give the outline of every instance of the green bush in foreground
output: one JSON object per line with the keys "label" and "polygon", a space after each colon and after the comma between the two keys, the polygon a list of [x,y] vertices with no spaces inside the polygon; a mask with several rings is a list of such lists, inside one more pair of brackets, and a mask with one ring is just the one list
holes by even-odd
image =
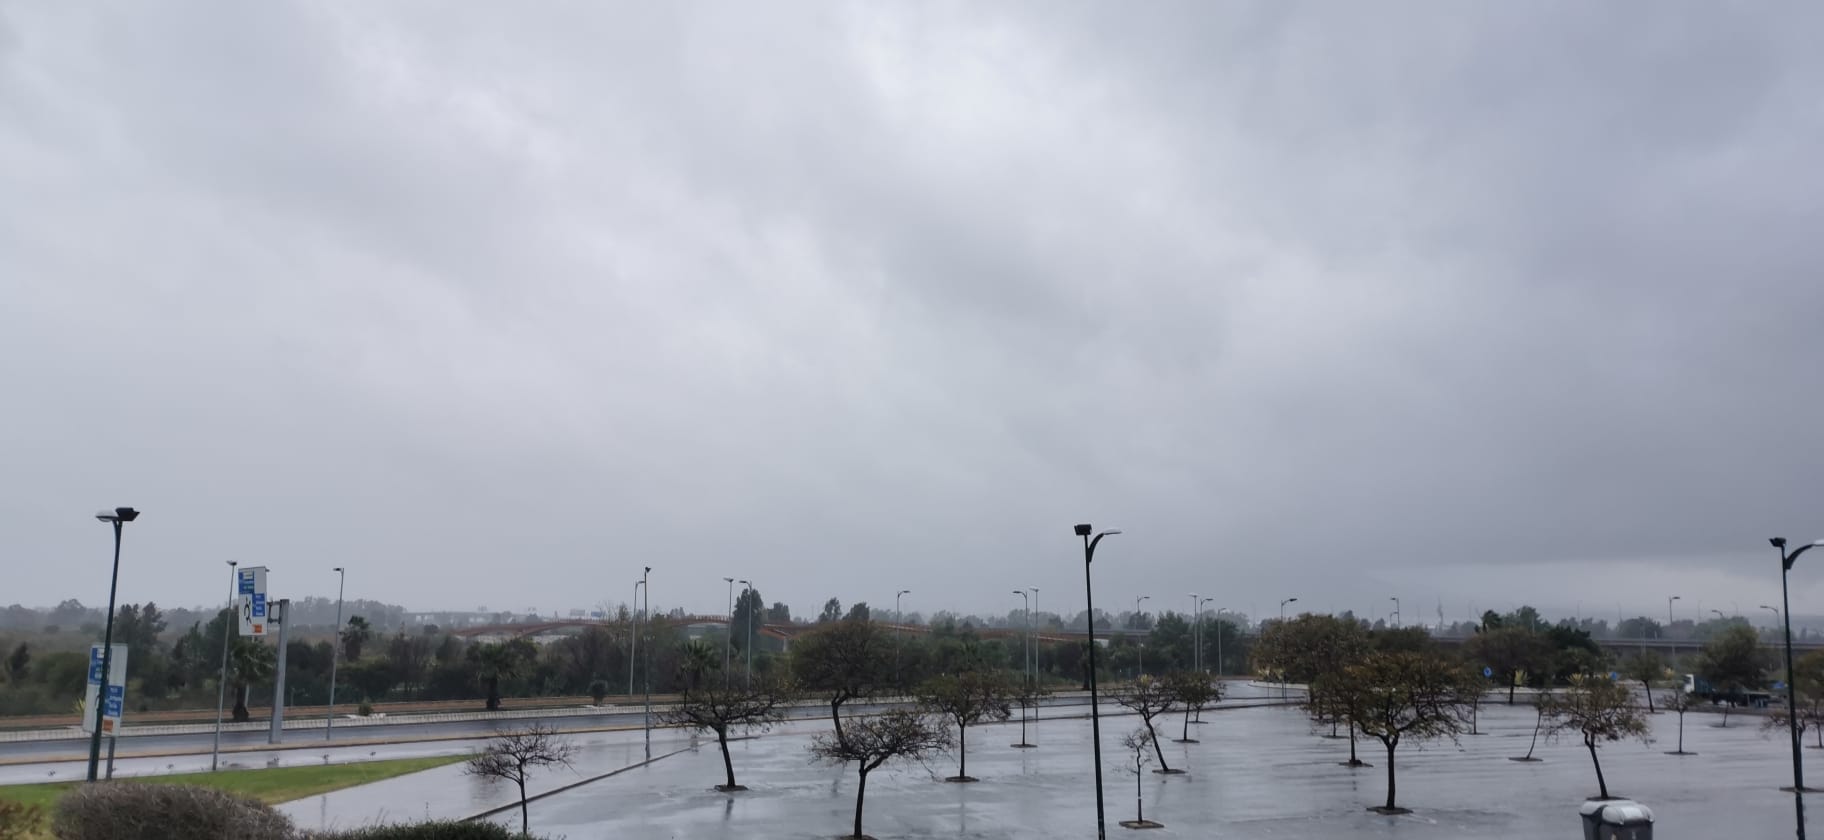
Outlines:
{"label": "green bush in foreground", "polygon": [[354,830],[310,835],[311,840],[513,840],[521,836],[498,824],[485,822],[438,821],[414,824],[377,826]]}

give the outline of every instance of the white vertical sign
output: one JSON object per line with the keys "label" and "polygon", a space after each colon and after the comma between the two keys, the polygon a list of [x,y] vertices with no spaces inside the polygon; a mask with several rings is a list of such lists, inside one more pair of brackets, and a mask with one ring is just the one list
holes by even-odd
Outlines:
{"label": "white vertical sign", "polygon": [[237,575],[239,634],[243,636],[262,636],[266,634],[268,621],[266,578],[266,567],[256,566],[239,569]]}
{"label": "white vertical sign", "polygon": [[[108,666],[108,696],[104,711],[102,725],[104,735],[112,735],[119,727],[124,709],[124,691],[126,679],[128,648],[127,644],[113,644]],[[94,731],[97,696],[102,674],[103,646],[99,644],[91,644],[87,684],[85,690],[82,719],[82,730],[90,733]]]}

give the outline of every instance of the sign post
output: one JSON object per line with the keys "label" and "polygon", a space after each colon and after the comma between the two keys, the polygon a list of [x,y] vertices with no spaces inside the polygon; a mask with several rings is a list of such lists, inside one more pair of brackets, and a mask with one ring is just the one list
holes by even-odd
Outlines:
{"label": "sign post", "polygon": [[256,566],[238,570],[237,582],[238,614],[240,625],[239,634],[243,636],[263,636],[267,634],[268,614],[266,579],[266,567]]}
{"label": "sign post", "polygon": [[[111,737],[117,732],[124,708],[124,691],[126,679],[128,646],[124,644],[113,644],[109,658],[107,680],[107,697],[104,703],[101,724],[103,735]],[[103,645],[91,644],[87,682],[83,704],[82,730],[93,735],[96,722],[95,710],[98,701],[97,697],[102,681]]]}
{"label": "sign post", "polygon": [[289,599],[281,599],[275,603],[277,608],[270,617],[272,623],[278,623],[278,635],[274,686],[273,691],[271,723],[269,738],[269,744],[281,744],[285,701],[285,676],[287,660],[287,632],[289,624]]}

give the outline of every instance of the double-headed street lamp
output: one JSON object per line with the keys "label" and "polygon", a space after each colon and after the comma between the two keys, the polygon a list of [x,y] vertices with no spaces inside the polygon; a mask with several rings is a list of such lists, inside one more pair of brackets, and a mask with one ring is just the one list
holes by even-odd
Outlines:
{"label": "double-headed street lamp", "polygon": [[337,667],[340,652],[339,635],[341,628],[345,586],[345,567],[334,567],[333,569],[339,576],[335,631],[332,635],[332,667],[329,690],[329,701],[326,713],[326,741],[331,740],[333,729]]}
{"label": "double-headed street lamp", "polygon": [[1400,599],[1396,596],[1390,598],[1394,603],[1394,609],[1391,617],[1395,627],[1399,626],[1401,616]]}
{"label": "double-headed street lamp", "polygon": [[114,621],[120,551],[124,524],[134,521],[140,513],[132,507],[118,507],[111,511],[102,511],[96,514],[97,520],[112,524],[114,533],[114,555],[110,586],[110,591],[97,693],[93,713],[93,727],[90,756],[87,771],[87,782],[97,781],[97,776],[104,717],[108,699],[111,662],[111,635]]}
{"label": "double-headed street lamp", "polygon": [[1122,533],[1118,530],[1106,530],[1091,537],[1093,526],[1089,524],[1079,524],[1074,527],[1075,534],[1082,538],[1084,546],[1086,597],[1086,621],[1089,644],[1088,676],[1091,697],[1092,741],[1094,760],[1098,829],[1098,840],[1106,840],[1106,831],[1099,728],[1098,691],[1096,668],[1096,645],[1094,635],[1093,586],[1090,569],[1096,547],[1104,537]]}
{"label": "double-headed street lamp", "polygon": [[1770,538],[1770,543],[1780,553],[1782,565],[1782,611],[1784,642],[1784,654],[1787,689],[1787,708],[1794,779],[1792,789],[1799,804],[1798,836],[1804,838],[1804,821],[1802,813],[1802,793],[1807,791],[1803,783],[1800,735],[1797,721],[1796,682],[1793,664],[1790,622],[1790,606],[1787,580],[1789,572],[1800,555],[1813,548],[1824,545],[1824,539],[1798,547],[1788,554],[1785,549],[1788,541],[1782,537]]}

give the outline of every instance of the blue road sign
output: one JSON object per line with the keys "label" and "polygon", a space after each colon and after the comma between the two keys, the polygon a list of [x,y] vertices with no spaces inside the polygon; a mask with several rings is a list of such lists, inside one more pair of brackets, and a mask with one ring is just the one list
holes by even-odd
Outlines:
{"label": "blue road sign", "polygon": [[265,593],[252,593],[252,616],[257,619],[264,619],[267,615],[267,605]]}
{"label": "blue road sign", "polygon": [[1483,676],[1486,678],[1492,677],[1493,671],[1491,667],[1485,666],[1483,670]]}
{"label": "blue road sign", "polygon": [[1784,690],[1786,687],[1786,683],[1777,681],[1773,685],[1774,690]]}
{"label": "blue road sign", "polygon": [[254,594],[255,590],[255,573],[251,570],[244,570],[239,573],[238,594]]}
{"label": "blue road sign", "polygon": [[113,718],[118,718],[122,716],[124,700],[124,686],[110,685],[108,689],[108,696],[104,706],[104,717]]}
{"label": "blue road sign", "polygon": [[1611,671],[1609,675],[1612,681],[1618,681],[1620,677],[1619,672]]}

